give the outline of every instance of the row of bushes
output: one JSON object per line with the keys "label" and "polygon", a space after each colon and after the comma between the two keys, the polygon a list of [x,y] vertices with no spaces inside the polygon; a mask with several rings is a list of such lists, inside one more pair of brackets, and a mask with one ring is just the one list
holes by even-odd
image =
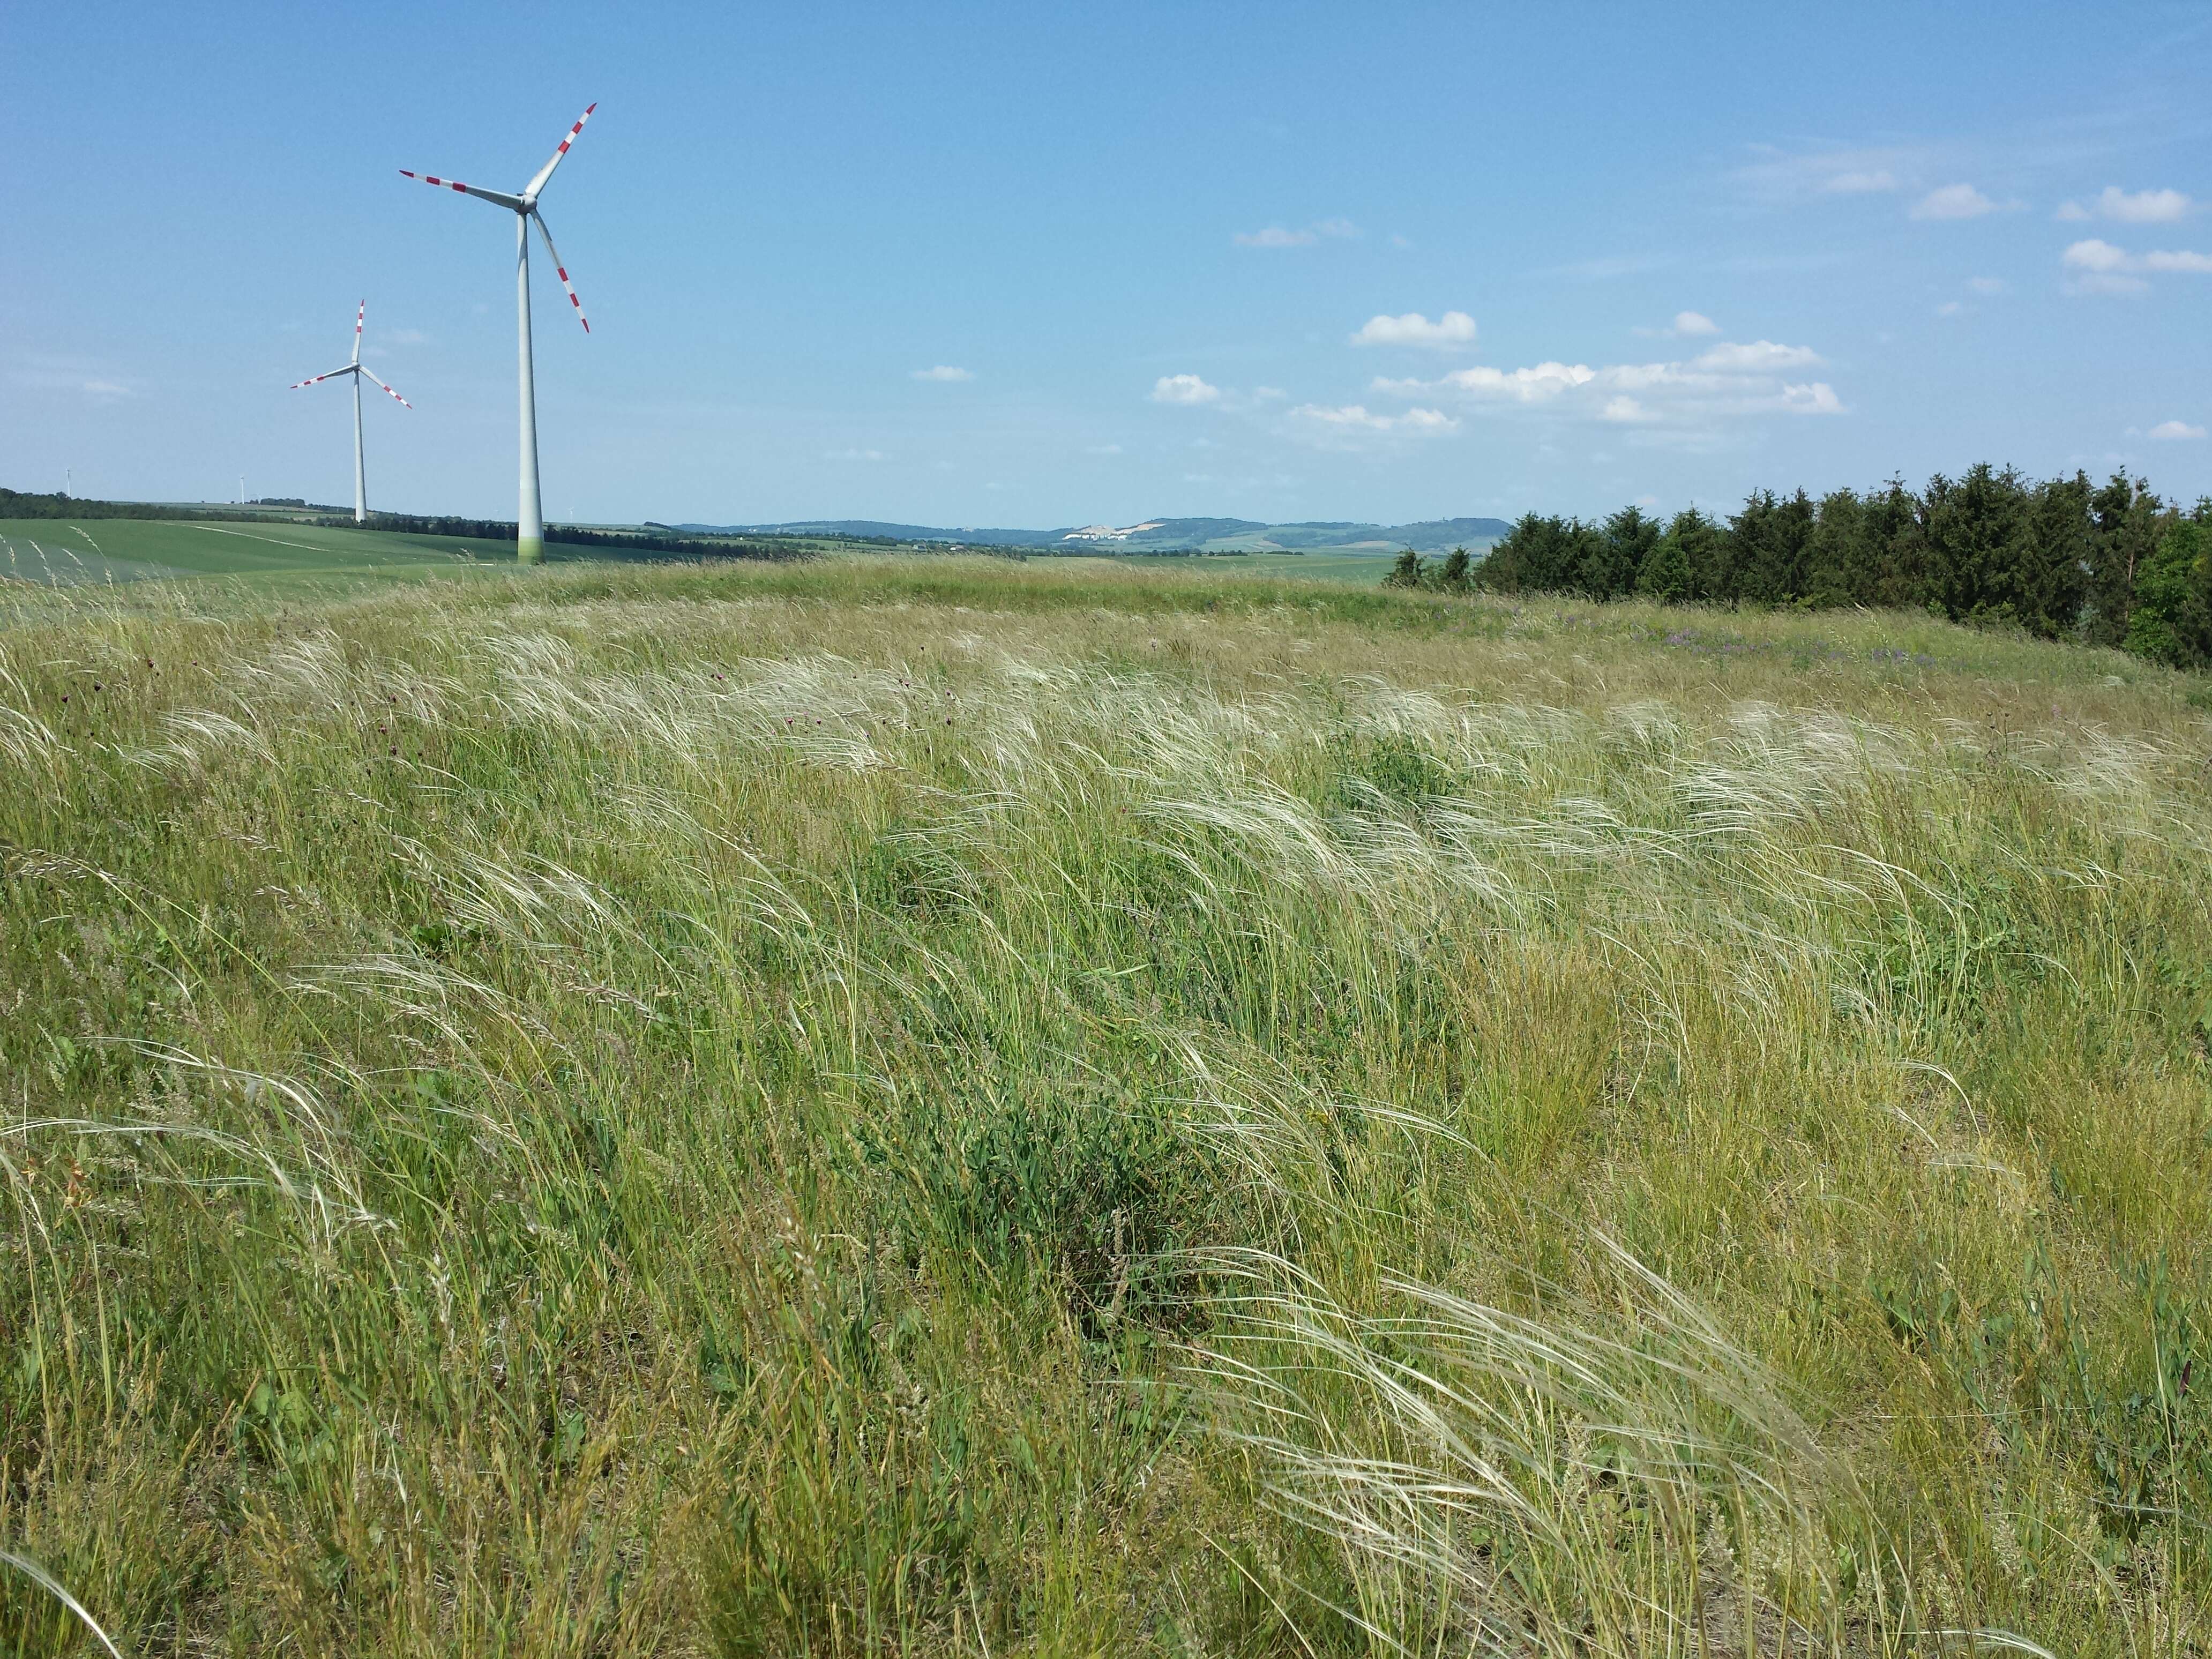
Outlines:
{"label": "row of bushes", "polygon": [[1571,594],[1599,600],[1637,595],[1669,603],[1924,609],[1958,622],[2019,628],[2038,636],[2119,647],[2176,666],[2212,667],[2212,499],[2185,514],[2122,471],[2098,488],[2084,474],[2039,482],[1983,464],[1954,480],[1938,474],[1917,493],[1898,480],[1865,494],[1843,489],[1815,500],[1802,489],[1787,499],[1761,489],[1725,520],[1690,507],[1663,521],[1632,505],[1599,522],[1528,513],[1479,562],[1462,550],[1433,562],[1407,550],[1387,579],[1394,586]]}

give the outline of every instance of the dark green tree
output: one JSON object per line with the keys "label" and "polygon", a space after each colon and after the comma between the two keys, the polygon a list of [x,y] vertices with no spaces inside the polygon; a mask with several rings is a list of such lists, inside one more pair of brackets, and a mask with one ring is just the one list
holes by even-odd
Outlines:
{"label": "dark green tree", "polygon": [[1955,482],[1937,474],[1926,490],[1924,520],[1931,572],[1939,578],[1936,597],[1945,614],[1954,620],[1993,624],[2020,622],[2019,574],[2027,534],[2028,504],[2027,487],[2014,469],[1996,470],[1987,463],[1977,463]]}
{"label": "dark green tree", "polygon": [[2013,577],[2013,599],[2018,621],[2028,632],[2046,639],[2072,635],[2080,622],[2086,596],[2092,548],[2089,482],[2079,471],[2072,479],[2052,479],[2037,488],[2031,496],[2024,537]]}
{"label": "dark green tree", "polygon": [[1384,586],[1397,587],[1418,588],[1423,585],[1424,563],[1419,553],[1408,545],[1397,556],[1384,580]]}
{"label": "dark green tree", "polygon": [[1923,502],[1899,478],[1893,477],[1879,494],[1869,494],[1863,502],[1863,517],[1866,551],[1874,566],[1865,575],[1863,594],[1856,579],[1852,585],[1856,602],[1878,608],[1923,608],[1930,599]]}
{"label": "dark green tree", "polygon": [[1680,548],[1682,562],[1687,567],[1689,587],[1686,598],[1699,601],[1732,603],[1736,599],[1733,539],[1725,527],[1693,506],[1677,514],[1669,525],[1665,537]]}
{"label": "dark green tree", "polygon": [[1680,533],[1686,519],[1702,520],[1693,509],[1678,515],[1671,526],[1654,540],[1638,573],[1635,589],[1639,595],[1663,603],[1678,604],[1689,601],[1694,595],[1694,576],[1685,537]]}
{"label": "dark green tree", "polygon": [[1634,590],[1641,568],[1662,538],[1662,526],[1632,504],[1607,517],[1599,532],[1589,537],[1584,550],[1585,569],[1576,586],[1594,599],[1607,599],[1626,596]]}
{"label": "dark green tree", "polygon": [[2138,569],[2158,544],[2163,504],[2143,481],[2132,479],[2121,469],[2090,498],[2092,525],[2086,630],[2090,643],[2118,647],[2127,640]]}
{"label": "dark green tree", "polygon": [[1464,545],[1455,548],[1434,570],[1435,586],[1446,592],[1462,594],[1470,588],[1473,566],[1470,556]]}
{"label": "dark green tree", "polygon": [[2139,566],[2125,647],[2133,653],[2172,666],[2202,670],[2212,666],[2212,501],[2200,501],[2193,514],[2170,526]]}
{"label": "dark green tree", "polygon": [[1817,608],[1832,608],[1870,603],[1864,594],[1871,589],[1869,551],[1864,506],[1856,491],[1846,489],[1832,492],[1819,501],[1814,526],[1808,538],[1801,602]]}
{"label": "dark green tree", "polygon": [[1802,592],[1806,552],[1815,516],[1811,498],[1801,489],[1790,500],[1779,500],[1771,489],[1754,492],[1731,521],[1730,532],[1735,544],[1735,598],[1754,604],[1776,605],[1790,603]]}
{"label": "dark green tree", "polygon": [[1591,534],[1580,520],[1529,513],[1523,515],[1484,560],[1478,576],[1482,585],[1504,592],[1567,592],[1576,590],[1583,576],[1583,545]]}

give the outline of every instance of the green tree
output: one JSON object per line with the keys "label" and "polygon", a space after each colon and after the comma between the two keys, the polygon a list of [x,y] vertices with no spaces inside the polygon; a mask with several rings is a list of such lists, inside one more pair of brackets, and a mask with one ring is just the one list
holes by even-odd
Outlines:
{"label": "green tree", "polygon": [[1443,560],[1433,574],[1435,585],[1449,592],[1465,593],[1471,586],[1472,560],[1465,546],[1457,546]]}
{"label": "green tree", "polygon": [[2014,577],[2013,597],[2020,624],[2039,637],[2055,638],[2073,635],[2081,619],[2087,591],[2092,548],[2091,489],[2086,475],[2078,471],[2073,479],[2051,479],[2033,491]]}
{"label": "green tree", "polygon": [[1778,499],[1771,489],[1754,492],[1731,521],[1738,597],[1753,603],[1772,605],[1788,604],[1802,593],[1807,548],[1815,516],[1811,498],[1801,489],[1789,500]]}
{"label": "green tree", "polygon": [[2130,479],[2124,469],[2116,472],[2091,498],[2092,528],[2087,592],[2087,635],[2091,643],[2118,647],[2127,640],[2138,571],[2157,545],[2164,505],[2143,481]]}
{"label": "green tree", "polygon": [[1669,524],[1665,538],[1679,546],[1681,561],[1688,571],[1688,599],[1733,603],[1736,598],[1733,540],[1725,527],[1693,506],[1679,512]]}
{"label": "green tree", "polygon": [[2212,668],[2212,501],[2201,501],[2193,514],[2172,525],[2138,567],[2125,647],[2131,652],[2172,666],[2197,669]]}
{"label": "green tree", "polygon": [[1583,548],[1589,532],[1581,521],[1530,512],[1523,515],[1485,559],[1479,573],[1482,585],[1504,592],[1561,592],[1576,588],[1582,576]]}
{"label": "green tree", "polygon": [[1662,531],[1657,521],[1644,515],[1639,507],[1631,504],[1607,518],[1600,532],[1590,537],[1585,550],[1586,571],[1577,586],[1594,599],[1606,599],[1625,596],[1635,588],[1641,568],[1661,539]]}
{"label": "green tree", "polygon": [[1865,551],[1872,568],[1851,583],[1856,602],[1880,608],[1921,608],[1930,599],[1923,501],[1897,477],[1893,477],[1879,495],[1869,494],[1863,502],[1863,519]]}
{"label": "green tree", "polygon": [[1425,571],[1424,563],[1419,553],[1408,545],[1397,556],[1383,580],[1386,586],[1419,588],[1423,585]]}
{"label": "green tree", "polygon": [[2020,621],[2019,569],[2027,538],[2027,491],[2019,474],[2009,466],[2000,472],[1986,462],[1975,464],[1956,482],[1936,474],[1927,489],[1924,515],[1929,565],[1941,608],[1954,620],[1996,624]]}
{"label": "green tree", "polygon": [[1869,603],[1871,555],[1869,544],[1864,506],[1856,491],[1844,488],[1830,493],[1820,501],[1805,552],[1802,601],[1819,609]]}
{"label": "green tree", "polygon": [[1650,544],[1650,548],[1637,574],[1636,590],[1641,595],[1662,603],[1675,604],[1689,601],[1694,595],[1694,576],[1685,536],[1680,533],[1685,519],[1698,520],[1693,509],[1678,515],[1671,526]]}

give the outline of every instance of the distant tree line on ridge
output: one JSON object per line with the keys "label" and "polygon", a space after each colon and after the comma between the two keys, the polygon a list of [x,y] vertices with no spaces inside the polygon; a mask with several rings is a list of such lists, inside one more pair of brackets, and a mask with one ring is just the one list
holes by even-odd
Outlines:
{"label": "distant tree line on ridge", "polygon": [[1598,522],[1529,512],[1478,562],[1461,550],[1437,561],[1404,552],[1386,580],[1395,586],[1571,595],[1601,600],[1637,596],[1661,602],[1745,606],[1916,608],[1968,624],[2018,628],[2035,636],[2121,647],[2175,667],[2212,668],[2212,499],[2184,514],[2122,471],[2098,487],[2083,474],[2039,482],[1982,463],[1954,480],[1938,474],[1918,493],[1897,480],[1864,494],[1844,488],[1819,498],[1757,490],[1725,520],[1692,507],[1663,521],[1632,505]]}

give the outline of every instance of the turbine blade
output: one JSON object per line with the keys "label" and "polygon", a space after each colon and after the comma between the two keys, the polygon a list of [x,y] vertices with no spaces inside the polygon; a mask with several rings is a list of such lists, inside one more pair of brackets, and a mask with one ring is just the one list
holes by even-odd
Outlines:
{"label": "turbine blade", "polygon": [[357,363],[360,358],[363,325],[365,316],[365,299],[361,301],[357,314],[356,337],[353,344],[353,355],[352,361]]}
{"label": "turbine blade", "polygon": [[559,144],[552,156],[527,185],[522,194],[526,200],[532,200],[550,180],[555,171],[596,108],[595,100],[576,121]]}
{"label": "turbine blade", "polygon": [[586,333],[590,332],[588,320],[581,310],[580,302],[550,234],[550,231],[540,214],[532,208],[530,216],[536,222],[561,283]]}
{"label": "turbine blade", "polygon": [[289,389],[297,389],[355,372],[358,365],[350,363],[295,384]]}
{"label": "turbine blade", "polygon": [[378,385],[403,406],[411,410],[412,405],[392,387],[375,375],[372,370],[364,367],[359,371]]}
{"label": "turbine blade", "polygon": [[403,175],[433,186],[469,194],[518,212],[526,210],[524,202],[518,197],[470,185],[461,182],[416,173],[409,170],[399,169]]}

